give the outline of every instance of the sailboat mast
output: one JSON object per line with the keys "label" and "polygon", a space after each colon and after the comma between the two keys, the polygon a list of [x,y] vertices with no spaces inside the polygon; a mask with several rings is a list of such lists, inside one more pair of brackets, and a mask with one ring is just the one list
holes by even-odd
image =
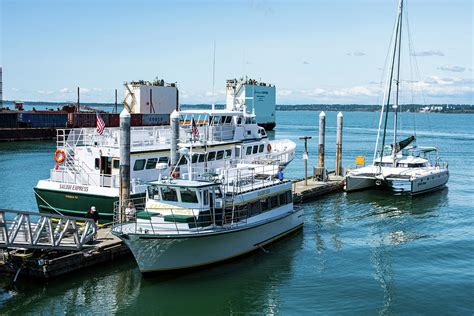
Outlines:
{"label": "sailboat mast", "polygon": [[400,71],[401,49],[402,25],[403,1],[404,0],[400,0],[399,15],[399,22],[398,20],[399,25],[398,44],[397,71],[396,86],[395,103],[393,107],[394,109],[394,133],[392,153],[393,157],[393,162],[395,168],[396,164],[395,158],[397,153],[397,131],[398,111],[399,95],[400,75]]}
{"label": "sailboat mast", "polygon": [[387,99],[386,100],[384,125],[382,141],[381,152],[380,156],[381,162],[383,157],[386,137],[386,132],[388,120],[389,104],[390,104],[391,90],[393,78],[395,62],[399,37],[399,32],[401,27],[400,22],[401,24],[400,16],[401,18],[401,11],[403,0],[400,0],[399,5],[399,10],[397,16],[396,31],[396,35],[394,41],[393,54],[390,67],[390,78],[387,83],[388,87]]}
{"label": "sailboat mast", "polygon": [[215,60],[216,48],[216,44],[214,41],[213,63],[213,69],[212,86],[212,99],[213,97],[212,104],[212,109],[216,108],[215,107]]}

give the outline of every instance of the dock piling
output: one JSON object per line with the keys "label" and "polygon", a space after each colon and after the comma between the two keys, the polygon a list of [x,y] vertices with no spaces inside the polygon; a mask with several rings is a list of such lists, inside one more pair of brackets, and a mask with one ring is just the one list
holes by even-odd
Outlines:
{"label": "dock piling", "polygon": [[180,171],[176,170],[175,170],[177,166],[179,157],[178,149],[179,133],[179,114],[177,111],[173,111],[170,116],[171,128],[171,139],[170,158],[170,162],[171,170],[178,172]]}
{"label": "dock piling", "polygon": [[120,222],[125,221],[125,208],[127,207],[126,203],[130,198],[130,135],[130,126],[131,116],[126,107],[125,106],[120,115],[120,200],[119,205],[120,211],[119,220]]}
{"label": "dock piling", "polygon": [[303,156],[305,172],[305,186],[307,186],[307,178],[308,180],[307,170],[308,152],[307,145],[307,141],[313,137],[307,136],[303,136],[305,137],[300,137],[300,139],[304,140],[304,151]]}
{"label": "dock piling", "polygon": [[324,168],[325,163],[324,158],[325,152],[324,154],[325,144],[325,119],[326,117],[324,111],[322,111],[319,116],[319,132],[318,153],[318,167],[320,168]]}
{"label": "dock piling", "polygon": [[337,176],[341,176],[343,172],[342,169],[342,139],[343,119],[343,115],[340,111],[337,116],[337,122],[336,143],[336,160],[335,175]]}

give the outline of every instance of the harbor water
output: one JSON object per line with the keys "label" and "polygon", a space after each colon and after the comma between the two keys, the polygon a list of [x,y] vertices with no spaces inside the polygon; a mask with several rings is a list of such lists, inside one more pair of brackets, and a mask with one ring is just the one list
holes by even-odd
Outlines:
{"label": "harbor water", "polygon": [[[402,113],[401,129],[408,127],[402,137],[416,130],[418,145],[437,146],[443,159],[449,162],[450,178],[447,189],[419,196],[395,196],[387,192],[373,191],[333,194],[304,205],[305,225],[303,230],[245,257],[197,271],[143,278],[132,258],[92,268],[48,282],[33,282],[20,275],[18,284],[12,286],[10,277],[3,277],[0,284],[0,314],[168,314],[173,315],[220,314],[363,314],[379,314],[472,315],[474,307],[474,134],[471,115],[451,114]],[[39,179],[47,178],[54,162],[55,141],[0,143],[0,208],[31,210],[36,209],[33,187]],[[297,143],[296,159],[285,170],[285,177],[303,178],[303,144],[299,136],[312,136],[309,145],[309,167],[317,164],[318,112],[277,112],[277,128],[270,136],[276,138],[290,138]],[[378,121],[378,113],[346,112],[344,116],[343,166],[353,166],[357,155],[364,155],[367,163],[371,161]],[[336,112],[328,112],[326,119],[326,162],[329,169],[335,166]]]}

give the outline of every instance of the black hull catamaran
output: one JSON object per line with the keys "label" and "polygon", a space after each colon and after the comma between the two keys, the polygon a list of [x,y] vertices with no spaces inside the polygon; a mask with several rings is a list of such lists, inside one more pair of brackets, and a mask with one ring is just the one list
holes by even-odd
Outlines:
{"label": "black hull catamaran", "polygon": [[[400,62],[403,10],[403,0],[400,0],[393,40],[393,48],[385,92],[384,101],[381,111],[373,161],[372,165],[352,170],[347,175],[345,179],[345,190],[348,192],[377,187],[391,189],[396,192],[403,192],[411,194],[420,194],[443,188],[449,179],[449,174],[447,163],[439,160],[437,148],[433,147],[419,147],[412,145],[416,140],[415,135],[401,141],[397,141],[398,118],[399,108]],[[387,129],[389,117],[389,110],[392,94],[392,85],[395,85],[393,109],[393,143],[386,147]],[[379,148],[380,138],[381,144]]]}

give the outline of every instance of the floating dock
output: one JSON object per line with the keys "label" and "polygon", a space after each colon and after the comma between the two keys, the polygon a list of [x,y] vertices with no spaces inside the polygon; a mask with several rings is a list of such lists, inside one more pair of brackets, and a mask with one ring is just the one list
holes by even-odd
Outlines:
{"label": "floating dock", "polygon": [[98,235],[97,240],[88,245],[85,245],[81,251],[35,250],[18,249],[12,250],[2,250],[2,256],[0,259],[0,271],[6,273],[15,275],[15,281],[21,281],[22,278],[31,277],[42,279],[49,279],[102,263],[111,262],[120,258],[131,255],[129,249],[124,245],[120,239],[111,234],[108,228],[98,229]]}
{"label": "floating dock", "polygon": [[313,177],[307,178],[307,185],[305,185],[305,179],[301,180],[293,181],[293,200],[295,204],[299,203],[303,203],[310,202],[316,200],[322,196],[331,193],[339,192],[343,190],[344,184],[344,179],[342,176],[338,176],[331,174],[328,177],[327,181],[318,181]]}

